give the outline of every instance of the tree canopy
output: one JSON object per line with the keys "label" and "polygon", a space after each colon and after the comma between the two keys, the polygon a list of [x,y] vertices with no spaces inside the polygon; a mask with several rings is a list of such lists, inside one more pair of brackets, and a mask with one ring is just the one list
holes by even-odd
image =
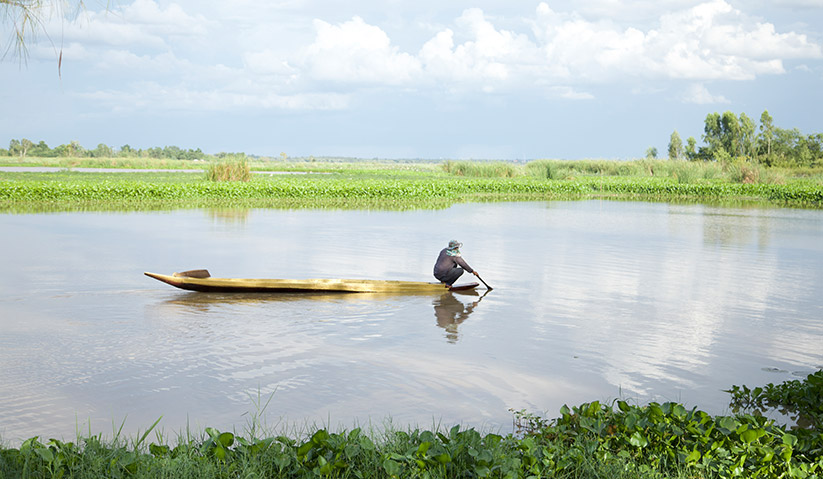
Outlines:
{"label": "tree canopy", "polygon": [[[191,160],[204,159],[209,156],[219,157],[227,155],[238,155],[234,153],[219,153],[215,155],[208,155],[199,148],[195,149],[183,149],[177,146],[154,147],[146,149],[135,149],[127,144],[118,149],[102,143],[98,144],[95,149],[85,149],[79,142],[74,141],[51,148],[42,140],[35,144],[32,140],[24,138],[10,140],[8,150],[0,149],[0,156],[35,157],[41,157],[45,158],[56,157],[101,158],[145,158]],[[242,152],[238,154],[245,156]]]}
{"label": "tree canopy", "polygon": [[708,113],[705,119],[702,139],[705,145],[697,147],[697,139],[689,137],[685,148],[680,156],[678,145],[680,139],[676,130],[672,134],[669,145],[669,159],[677,159],[683,157],[689,160],[697,160],[712,161],[737,158],[764,164],[768,166],[799,167],[823,166],[823,133],[805,134],[796,129],[785,129],[776,127],[770,114],[766,110],[760,115],[760,125],[745,113],[738,115],[730,111]]}

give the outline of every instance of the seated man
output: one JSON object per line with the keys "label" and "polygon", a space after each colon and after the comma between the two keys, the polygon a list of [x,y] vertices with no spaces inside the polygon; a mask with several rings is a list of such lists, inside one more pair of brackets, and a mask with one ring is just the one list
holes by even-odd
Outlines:
{"label": "seated man", "polygon": [[449,242],[448,247],[443,249],[439,254],[433,270],[434,277],[449,287],[463,274],[464,270],[477,276],[477,272],[470,267],[462,257],[459,249],[463,245],[455,239]]}

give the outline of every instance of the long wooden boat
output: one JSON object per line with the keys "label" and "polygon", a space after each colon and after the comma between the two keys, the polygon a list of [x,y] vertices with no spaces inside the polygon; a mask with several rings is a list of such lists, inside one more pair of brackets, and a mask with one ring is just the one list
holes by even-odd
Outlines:
{"label": "long wooden boat", "polygon": [[446,291],[465,291],[474,289],[480,285],[475,283],[456,284],[450,287],[441,283],[387,280],[343,279],[264,279],[218,278],[212,277],[207,270],[193,270],[168,275],[146,272],[145,275],[184,290],[207,292],[330,292],[353,293],[440,293]]}

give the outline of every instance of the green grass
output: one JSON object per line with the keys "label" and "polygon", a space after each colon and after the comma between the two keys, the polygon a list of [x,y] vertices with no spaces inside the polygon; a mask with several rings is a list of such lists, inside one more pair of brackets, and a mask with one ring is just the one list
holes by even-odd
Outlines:
{"label": "green grass", "polygon": [[[424,171],[431,172],[439,169],[439,162],[422,160],[395,160],[332,158],[294,158],[286,161],[279,159],[257,159],[244,157],[252,171],[311,172],[372,171]],[[148,169],[208,170],[211,165],[221,163],[221,159],[186,160],[124,157],[112,158],[88,158],[66,157],[47,158],[31,157],[14,157],[0,156],[0,166],[22,167],[34,167],[38,166],[69,169],[78,168]],[[238,156],[232,154],[232,159]]]}
{"label": "green grass", "polygon": [[513,200],[536,197],[545,199],[616,198],[650,199],[685,198],[700,200],[734,199],[739,198],[783,205],[810,207],[823,207],[823,188],[811,183],[769,184],[730,183],[719,181],[682,183],[670,178],[581,177],[574,180],[542,180],[534,178],[430,178],[426,179],[408,178],[378,179],[366,177],[312,176],[290,176],[274,178],[254,178],[248,182],[213,182],[189,178],[180,178],[176,181],[132,181],[115,177],[99,181],[72,181],[0,180],[0,205],[7,208],[17,203],[32,202],[65,203],[103,201],[127,201],[136,202],[198,200],[245,200],[303,199],[309,204],[317,199],[430,200],[469,201],[478,199]]}
{"label": "green grass", "polygon": [[742,477],[780,478],[819,478],[823,473],[823,437],[817,430],[791,431],[762,417],[747,415],[713,417],[702,411],[674,403],[634,406],[619,400],[610,405],[593,402],[561,410],[561,416],[551,420],[524,413],[515,413],[516,432],[503,434],[453,426],[449,429],[365,430],[358,428],[331,432],[322,427],[277,434],[260,427],[247,427],[244,434],[207,428],[202,432],[180,434],[176,441],[169,441],[158,431],[149,439],[156,424],[131,439],[115,434],[113,440],[97,435],[78,435],[75,441],[27,439],[17,447],[0,447],[0,477],[11,479],[64,477],[193,478],[301,478],[308,477],[375,478],[404,477],[417,478],[524,478],[528,477],[595,478],[719,478]]}
{"label": "green grass", "polygon": [[248,182],[251,178],[251,172],[248,160],[242,159],[240,160],[226,161],[222,161],[218,163],[211,163],[206,173],[206,178],[210,181],[216,182],[221,181],[237,181]]}
{"label": "green grass", "polygon": [[519,165],[496,162],[470,162],[473,169],[460,167],[456,162],[446,162],[439,168],[430,169],[428,164],[393,164],[388,166],[366,163],[340,163],[346,166],[321,172],[286,174],[248,174],[248,181],[208,181],[205,174],[167,172],[89,173],[66,170],[54,173],[0,172],[0,211],[95,209],[117,204],[127,209],[174,207],[189,207],[213,202],[264,207],[280,205],[291,207],[356,207],[379,208],[383,202],[387,209],[412,208],[443,207],[455,202],[606,198],[657,201],[723,202],[813,208],[823,207],[823,182],[817,174],[805,171],[803,175],[787,177],[785,172],[746,164],[727,165],[643,160],[633,162],[593,161],[570,162],[545,160]]}
{"label": "green grass", "polygon": [[[514,412],[514,432],[502,434],[461,427],[399,430],[395,428],[365,431],[359,428],[334,432],[315,427],[283,433],[271,432],[265,425],[265,405],[259,397],[243,434],[207,428],[201,433],[186,432],[171,443],[156,427],[160,419],[135,438],[123,438],[117,429],[110,440],[93,434],[78,435],[75,441],[31,437],[17,447],[0,445],[0,475],[3,479],[128,477],[133,478],[304,478],[308,477],[373,478],[522,478],[725,478],[740,477],[813,479],[823,477],[823,434],[819,420],[812,421],[805,429],[790,429],[760,415],[744,414],[712,416],[703,411],[671,402],[637,406],[618,399],[607,405],[596,402],[561,408],[559,417],[550,420],[524,411]],[[792,406],[798,412],[819,414],[823,400],[820,393],[823,370],[804,379],[755,388],[732,387],[732,404],[761,407],[761,400],[773,402],[772,407]]]}

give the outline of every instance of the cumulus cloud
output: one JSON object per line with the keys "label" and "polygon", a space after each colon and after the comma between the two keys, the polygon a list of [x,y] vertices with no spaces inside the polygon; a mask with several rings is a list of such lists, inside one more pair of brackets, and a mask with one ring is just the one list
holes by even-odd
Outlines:
{"label": "cumulus cloud", "polygon": [[163,49],[172,48],[168,39],[184,37],[205,37],[210,29],[218,23],[208,20],[201,15],[189,15],[178,5],[173,3],[162,9],[154,0],[136,0],[132,3],[115,9],[98,12],[92,11],[84,12],[72,21],[65,24],[60,18],[51,18],[47,29],[60,32],[60,40],[82,42],[86,44],[136,48]]}
{"label": "cumulus cloud", "polygon": [[[357,16],[338,22],[303,17],[302,34],[277,36],[278,25],[265,23],[245,13],[242,19],[192,14],[197,4],[159,3],[154,0],[136,0],[109,12],[92,12],[65,28],[66,48],[102,71],[124,70],[149,81],[152,75],[162,75],[170,81],[168,89],[150,89],[159,95],[165,90],[170,97],[197,86],[202,100],[225,94],[226,100],[210,102],[228,107],[250,105],[272,108],[344,108],[350,95],[377,86],[407,90],[457,92],[533,92],[549,98],[592,100],[591,85],[626,84],[634,91],[653,90],[672,80],[693,82],[681,99],[688,102],[715,103],[728,101],[721,95],[710,94],[703,83],[720,80],[742,81],[787,73],[786,61],[823,59],[823,48],[804,33],[780,30],[773,24],[750,17],[724,0],[669,0],[654,2],[650,0],[594,0],[576,10],[556,11],[545,1],[518,18],[490,17],[480,8],[470,8],[432,30],[409,21],[418,28],[416,44],[406,38],[402,49],[391,39],[389,27]],[[240,27],[274,32],[255,44],[244,42]],[[290,6],[288,32],[296,31],[294,13],[307,6],[300,3]],[[643,20],[633,20],[632,12],[647,11]],[[261,101],[246,101],[252,95],[264,95]],[[608,15],[619,10],[626,15]]]}
{"label": "cumulus cloud", "polygon": [[683,101],[688,103],[703,104],[717,104],[730,103],[729,100],[721,95],[712,95],[703,83],[696,83],[690,85],[683,94],[682,97]]}
{"label": "cumulus cloud", "polygon": [[654,28],[643,31],[633,27],[623,27],[607,20],[592,22],[575,15],[555,13],[545,2],[539,5],[534,25],[535,35],[541,42],[548,63],[562,65],[557,71],[565,77],[583,79],[590,81],[618,81],[635,77],[649,78],[749,80],[764,74],[779,74],[784,72],[783,60],[795,58],[821,58],[821,46],[813,43],[804,35],[794,33],[778,34],[772,24],[751,22],[739,11],[723,0],[712,0],[692,7],[662,15]]}
{"label": "cumulus cloud", "polygon": [[313,20],[317,34],[314,42],[302,51],[303,65],[312,78],[327,81],[354,82],[369,84],[381,83],[391,85],[403,84],[411,81],[420,70],[420,63],[418,59],[407,53],[400,52],[398,47],[392,45],[387,34],[379,27],[367,24],[360,16],[336,26],[318,19]]}
{"label": "cumulus cloud", "polygon": [[539,64],[539,49],[526,35],[504,30],[499,30],[489,21],[480,9],[468,9],[456,20],[456,26],[468,39],[462,43],[455,42],[455,32],[451,29],[446,29],[438,33],[423,45],[418,55],[428,80],[438,82],[475,84],[488,91],[508,82],[519,84],[523,76],[524,71]]}

